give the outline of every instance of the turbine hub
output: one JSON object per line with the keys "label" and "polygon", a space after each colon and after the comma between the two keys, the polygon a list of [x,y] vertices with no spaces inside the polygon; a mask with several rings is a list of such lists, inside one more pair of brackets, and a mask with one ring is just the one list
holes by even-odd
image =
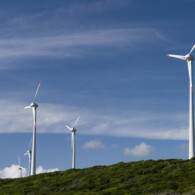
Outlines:
{"label": "turbine hub", "polygon": [[190,54],[188,54],[185,56],[186,60],[191,61],[195,60],[194,59],[194,57]]}
{"label": "turbine hub", "polygon": [[76,133],[74,132],[78,131],[74,128],[72,130],[72,132]]}
{"label": "turbine hub", "polygon": [[37,105],[34,101],[34,103],[32,103],[31,102],[30,107],[33,107],[37,108],[38,107],[38,103]]}
{"label": "turbine hub", "polygon": [[31,154],[32,153],[31,150],[28,150],[27,153]]}

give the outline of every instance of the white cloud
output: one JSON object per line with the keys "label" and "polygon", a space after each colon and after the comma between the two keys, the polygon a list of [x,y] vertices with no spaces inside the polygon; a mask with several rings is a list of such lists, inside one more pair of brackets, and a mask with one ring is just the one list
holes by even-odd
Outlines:
{"label": "white cloud", "polygon": [[[14,165],[12,165],[9,167],[5,167],[4,169],[0,170],[0,178],[18,178],[20,177],[20,173],[18,169],[18,165],[12,164]],[[37,166],[36,172],[37,174],[50,172],[59,171],[59,169],[58,168],[50,169],[45,169],[41,166],[39,166],[38,168]],[[25,177],[27,176],[27,169],[25,168],[23,169],[22,170],[22,176]]]}
{"label": "white cloud", "polygon": [[99,149],[97,148],[101,149],[104,149],[105,147],[105,146],[101,141],[97,140],[93,140],[86,142],[83,147],[86,149]]}
{"label": "white cloud", "polygon": [[124,155],[129,156],[141,157],[145,156],[149,156],[154,149],[153,146],[149,145],[147,145],[147,144],[143,142],[141,143],[140,144],[135,146],[136,147],[130,148],[128,147],[124,149]]}
{"label": "white cloud", "polygon": [[[186,140],[188,140],[188,114],[171,113],[167,114],[146,112],[140,112],[134,111],[124,114],[112,114],[116,112],[111,111],[106,113],[104,110],[94,110],[76,107],[66,106],[67,105],[50,104],[40,103],[38,108],[37,129],[37,133],[68,133],[64,126],[67,123],[72,125],[77,116],[82,113],[82,117],[78,125],[78,134],[97,135],[124,136],[154,139]],[[2,111],[0,114],[0,133],[32,132],[32,110],[23,110],[22,107],[26,104],[19,101],[3,100],[0,99],[0,108]]]}
{"label": "white cloud", "polygon": [[[20,172],[18,168],[18,165],[14,165],[14,164],[9,167],[6,167],[2,170],[0,170],[0,178],[16,178],[20,177]],[[26,176],[27,172],[26,168],[25,168],[23,169],[22,170],[22,175],[23,177]]]}
{"label": "white cloud", "polygon": [[57,168],[49,169],[45,169],[41,166],[38,166],[36,169],[36,174],[45,173],[58,171],[60,170]]}

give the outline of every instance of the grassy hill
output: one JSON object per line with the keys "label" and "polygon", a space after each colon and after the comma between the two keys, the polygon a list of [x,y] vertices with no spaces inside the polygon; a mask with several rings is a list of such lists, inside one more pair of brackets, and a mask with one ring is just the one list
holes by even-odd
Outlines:
{"label": "grassy hill", "polygon": [[54,172],[52,173],[41,174],[29,177],[16,179],[0,179],[0,195],[7,194],[13,195],[27,194],[31,195],[44,194],[46,195],[51,194],[68,194],[73,195],[82,194],[86,195],[91,194],[105,195],[114,194],[118,195],[123,194],[131,194],[135,195],[140,194],[162,194],[160,195],[169,194],[195,194],[195,157],[191,160],[177,160],[173,159],[167,160],[160,160],[156,161],[152,160],[133,162],[125,163],[121,162],[117,164],[109,166],[96,166],[89,168]]}

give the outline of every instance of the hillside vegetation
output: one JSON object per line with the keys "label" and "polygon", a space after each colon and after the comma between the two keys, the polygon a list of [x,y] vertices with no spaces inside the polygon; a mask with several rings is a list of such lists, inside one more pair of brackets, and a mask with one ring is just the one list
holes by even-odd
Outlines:
{"label": "hillside vegetation", "polygon": [[177,160],[173,159],[167,160],[160,160],[156,161],[152,160],[133,162],[125,163],[121,162],[117,164],[109,166],[95,166],[90,168],[61,171],[50,173],[41,174],[29,177],[16,179],[0,179],[0,195],[6,194],[15,195],[26,194],[30,195],[45,194],[45,195],[52,194],[60,194],[74,195],[85,194],[83,195],[92,194],[104,195],[114,194],[118,195],[123,194],[131,194],[135,195],[140,194],[162,194],[160,195],[169,194],[195,194],[195,157],[191,160]]}

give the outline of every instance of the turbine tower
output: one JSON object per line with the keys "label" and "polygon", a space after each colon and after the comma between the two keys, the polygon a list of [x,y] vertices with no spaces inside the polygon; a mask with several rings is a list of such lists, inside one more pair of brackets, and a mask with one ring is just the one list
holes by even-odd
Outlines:
{"label": "turbine tower", "polygon": [[31,172],[31,156],[32,152],[30,148],[31,147],[32,139],[30,141],[29,148],[25,154],[23,155],[28,155],[29,161],[28,175],[29,177],[31,175],[30,170]]}
{"label": "turbine tower", "polygon": [[20,156],[18,156],[18,166],[19,176],[21,179],[22,175],[22,169],[26,169],[20,165]]}
{"label": "turbine tower", "polygon": [[32,150],[32,155],[31,170],[30,175],[35,175],[36,173],[36,109],[38,108],[38,104],[35,103],[36,98],[39,88],[41,84],[41,81],[40,81],[37,88],[33,101],[29,106],[24,107],[24,109],[31,108],[32,108],[33,116],[33,135]]}
{"label": "turbine tower", "polygon": [[167,54],[167,56],[180,59],[182,60],[186,60],[187,62],[188,69],[189,75],[189,109],[189,159],[195,157],[195,140],[194,123],[194,114],[193,91],[193,71],[192,62],[194,59],[194,57],[192,55],[193,50],[195,49],[195,45],[194,45],[191,50],[188,54],[184,56],[178,55]]}
{"label": "turbine tower", "polygon": [[67,125],[66,124],[66,128],[70,130],[72,134],[71,143],[72,148],[73,152],[72,157],[72,168],[75,169],[75,134],[77,130],[76,131],[75,127],[77,124],[81,116],[79,116],[73,126],[74,127],[70,127]]}

